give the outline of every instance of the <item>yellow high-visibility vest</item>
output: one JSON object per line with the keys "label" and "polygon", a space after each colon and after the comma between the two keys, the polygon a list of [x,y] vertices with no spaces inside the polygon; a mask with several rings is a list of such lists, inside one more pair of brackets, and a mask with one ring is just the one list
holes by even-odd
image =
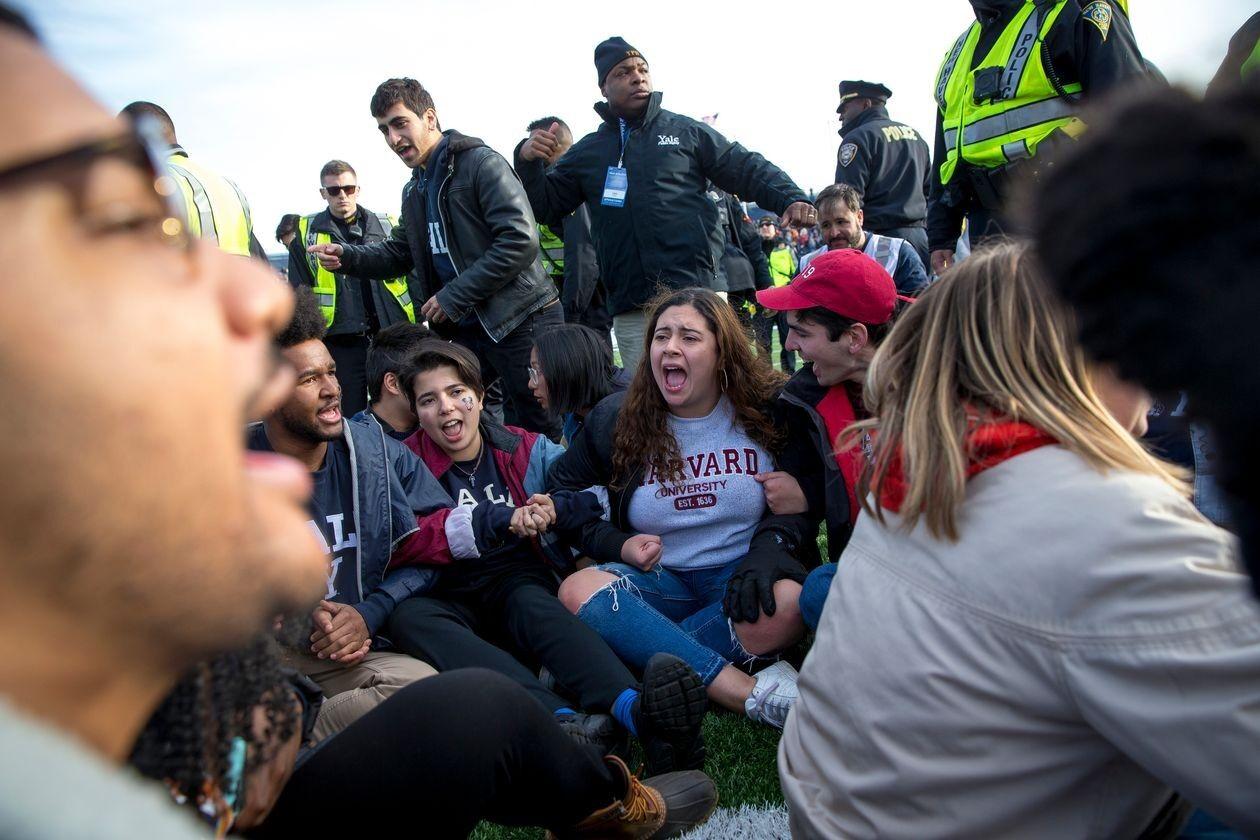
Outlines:
{"label": "yellow high-visibility vest", "polygon": [[[337,290],[336,274],[324,268],[314,254],[307,253],[307,261],[315,281],[313,290],[327,326],[331,327],[335,318]],[[403,310],[408,320],[412,323],[416,322],[414,305],[404,276],[381,281]],[[311,225],[315,215],[300,217],[298,225],[298,238],[307,246],[332,243],[331,233],[312,231]],[[375,214],[382,226],[387,237],[391,231],[394,223],[386,214]]]}
{"label": "yellow high-visibility vest", "polygon": [[167,163],[183,198],[190,234],[212,241],[224,252],[245,256],[249,256],[252,225],[248,203],[243,194],[235,184],[190,159],[181,148],[176,147],[169,157]]}
{"label": "yellow high-visibility vest", "polygon": [[563,278],[564,270],[564,242],[549,226],[539,223],[540,250],[544,266],[553,277]]}
{"label": "yellow high-visibility vest", "polygon": [[[977,104],[973,97],[975,89],[974,53],[983,27],[974,21],[948,52],[937,75],[936,100],[940,111],[947,157],[940,167],[941,183],[949,183],[960,161],[976,167],[993,168],[1035,155],[1038,145],[1058,128],[1075,137],[1085,126],[1076,116],[1077,106],[1058,94],[1042,61],[1042,42],[1069,2],[1061,0],[1049,8],[1041,20],[1036,3],[1026,0],[976,69],[1002,66],[998,98]],[[1080,83],[1062,85],[1065,94],[1080,93]]]}

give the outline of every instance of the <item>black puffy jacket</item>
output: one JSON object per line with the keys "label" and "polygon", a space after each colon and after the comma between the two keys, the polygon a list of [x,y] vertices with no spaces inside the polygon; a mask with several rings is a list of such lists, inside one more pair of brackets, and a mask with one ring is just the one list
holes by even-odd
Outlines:
{"label": "black puffy jacket", "polygon": [[443,227],[451,259],[459,276],[443,287],[434,275],[429,253],[428,226],[422,192],[417,189],[419,168],[403,189],[401,219],[387,240],[370,246],[347,246],[341,260],[344,273],[376,279],[401,276],[415,267],[424,287],[422,303],[435,293],[444,312],[456,324],[472,309],[490,338],[498,342],[531,314],[557,300],[556,287],[541,263],[536,223],[524,190],[506,160],[479,140],[448,129],[446,173],[437,173]]}
{"label": "black puffy jacket", "polygon": [[653,92],[642,120],[630,129],[622,159],[629,183],[624,207],[601,205],[608,169],[617,165],[622,153],[619,121],[603,102],[594,106],[604,121],[596,131],[582,138],[549,170],[542,160],[523,161],[517,156],[516,167],[539,221],[552,224],[585,203],[591,212],[592,234],[611,312],[620,313],[640,308],[652,297],[658,286],[713,288],[724,243],[717,208],[706,192],[708,182],[781,215],[791,203],[808,199],[798,186],[777,166],[739,144],[729,141],[707,124],[660,108],[661,92]]}

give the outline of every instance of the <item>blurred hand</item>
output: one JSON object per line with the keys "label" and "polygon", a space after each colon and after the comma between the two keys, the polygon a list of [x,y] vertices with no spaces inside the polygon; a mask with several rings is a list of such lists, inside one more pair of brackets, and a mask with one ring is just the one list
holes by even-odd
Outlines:
{"label": "blurred hand", "polygon": [[814,227],[817,222],[817,213],[815,207],[806,202],[795,202],[788,207],[783,215],[782,222],[784,226],[805,227]]}
{"label": "blurred hand", "polygon": [[448,320],[447,316],[437,299],[435,294],[423,304],[421,308],[421,312],[426,319],[432,323],[442,323]]}
{"label": "blurred hand", "polygon": [[955,251],[943,249],[932,251],[930,257],[932,274],[939,276],[955,263]]}

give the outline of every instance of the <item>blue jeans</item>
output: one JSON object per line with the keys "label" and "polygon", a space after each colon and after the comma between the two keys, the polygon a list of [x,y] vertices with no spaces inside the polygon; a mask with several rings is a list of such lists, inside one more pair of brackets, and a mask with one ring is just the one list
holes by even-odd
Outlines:
{"label": "blue jeans", "polygon": [[803,584],[798,601],[802,619],[810,631],[816,631],[820,620],[823,607],[837,569],[836,563],[826,563],[811,571]]}
{"label": "blue jeans", "polygon": [[654,654],[664,652],[678,656],[694,668],[707,687],[724,667],[733,662],[744,666],[759,659],[744,649],[721,605],[726,585],[738,563],[701,570],[669,570],[658,566],[648,573],[622,563],[610,563],[597,568],[619,577],[618,581],[599,590],[588,599],[577,612],[578,617],[597,632],[626,664],[642,669]]}

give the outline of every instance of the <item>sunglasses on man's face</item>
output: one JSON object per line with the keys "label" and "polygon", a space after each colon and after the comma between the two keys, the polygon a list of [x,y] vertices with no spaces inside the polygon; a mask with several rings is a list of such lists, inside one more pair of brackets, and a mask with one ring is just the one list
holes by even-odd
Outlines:
{"label": "sunglasses on man's face", "polygon": [[337,197],[341,195],[344,189],[346,196],[353,196],[357,191],[357,185],[346,185],[344,186],[326,186],[322,188],[329,196]]}

